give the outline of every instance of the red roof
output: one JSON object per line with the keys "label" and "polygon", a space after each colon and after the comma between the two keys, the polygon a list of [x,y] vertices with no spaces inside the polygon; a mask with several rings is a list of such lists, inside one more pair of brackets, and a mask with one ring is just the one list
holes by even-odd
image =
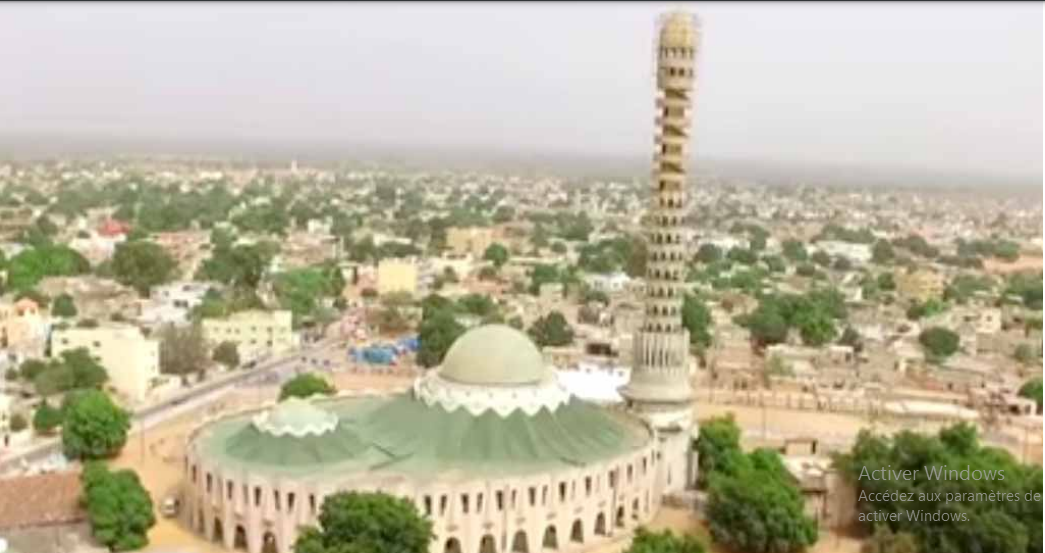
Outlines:
{"label": "red roof", "polygon": [[85,520],[86,514],[80,506],[81,484],[79,470],[66,472],[0,479],[0,529],[10,529],[73,523]]}
{"label": "red roof", "polygon": [[99,234],[110,237],[129,233],[132,227],[127,223],[112,219],[107,219],[98,229]]}

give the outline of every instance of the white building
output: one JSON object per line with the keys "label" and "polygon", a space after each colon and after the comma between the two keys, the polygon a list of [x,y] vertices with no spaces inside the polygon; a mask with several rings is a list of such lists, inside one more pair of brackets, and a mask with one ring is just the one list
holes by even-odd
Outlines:
{"label": "white building", "polygon": [[628,275],[618,270],[617,272],[608,274],[592,274],[584,276],[584,281],[591,289],[608,294],[613,294],[622,292],[627,290],[632,281]]}
{"label": "white building", "polygon": [[152,391],[166,384],[170,379],[161,375],[159,360],[160,340],[145,337],[138,328],[130,325],[108,324],[95,328],[72,328],[55,330],[52,335],[52,356],[57,357],[65,352],[81,348],[87,349],[107,371],[109,378],[108,384],[130,400],[138,402],[144,401]]}
{"label": "white building", "polygon": [[872,245],[866,244],[838,241],[832,241],[828,240],[816,242],[810,246],[813,251],[821,251],[829,255],[834,258],[839,257],[845,258],[855,264],[865,264],[871,261],[873,257]]}

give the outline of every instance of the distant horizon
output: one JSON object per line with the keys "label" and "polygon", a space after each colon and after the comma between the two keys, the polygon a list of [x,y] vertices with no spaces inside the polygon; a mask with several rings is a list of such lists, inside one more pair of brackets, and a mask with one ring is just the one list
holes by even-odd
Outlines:
{"label": "distant horizon", "polygon": [[[169,157],[215,162],[255,162],[269,164],[297,162],[302,165],[323,165],[351,163],[382,163],[422,167],[428,170],[438,170],[433,164],[438,162],[444,169],[465,170],[489,169],[518,170],[590,176],[604,173],[619,178],[643,178],[647,155],[624,156],[563,151],[525,151],[455,144],[404,146],[338,143],[331,141],[310,142],[252,139],[185,138],[130,136],[118,137],[68,133],[29,133],[17,134],[0,132],[0,163],[36,161],[67,158],[75,160],[115,158],[143,159]],[[810,180],[817,184],[875,188],[875,182],[890,187],[966,188],[996,187],[1040,190],[1041,175],[988,174],[907,166],[830,162],[805,162],[781,159],[704,156],[696,151],[690,162],[699,174],[722,172],[734,178],[759,178],[793,183]],[[844,179],[834,183],[816,182],[826,179]]]}

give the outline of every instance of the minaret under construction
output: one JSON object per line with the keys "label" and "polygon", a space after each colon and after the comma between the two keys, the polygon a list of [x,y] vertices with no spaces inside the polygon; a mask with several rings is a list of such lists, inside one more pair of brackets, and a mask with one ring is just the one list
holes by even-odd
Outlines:
{"label": "minaret under construction", "polygon": [[691,436],[694,430],[692,411],[693,391],[690,384],[689,332],[682,326],[682,307],[684,294],[686,246],[684,227],[686,199],[686,166],[689,149],[695,62],[699,40],[699,24],[695,17],[683,12],[673,12],[662,17],[658,23],[657,62],[656,132],[651,202],[646,227],[648,246],[644,321],[634,340],[634,356],[629,383],[620,390],[631,409],[657,429],[661,442],[661,460],[658,464],[661,493],[674,493],[684,490],[695,480],[696,468],[690,453]]}

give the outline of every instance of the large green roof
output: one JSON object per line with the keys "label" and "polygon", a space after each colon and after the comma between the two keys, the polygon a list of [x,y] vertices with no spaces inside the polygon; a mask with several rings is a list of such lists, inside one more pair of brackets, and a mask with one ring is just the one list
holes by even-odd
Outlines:
{"label": "large green roof", "polygon": [[543,409],[533,416],[517,411],[504,418],[491,411],[476,416],[463,409],[448,411],[439,405],[429,406],[409,394],[380,398],[376,397],[343,399],[323,403],[342,418],[336,430],[325,434],[297,437],[290,435],[277,436],[257,430],[247,415],[217,422],[202,433],[198,442],[205,456],[229,467],[321,479],[333,472],[377,471],[418,476],[446,476],[458,472],[468,477],[479,475],[494,476],[543,472],[582,465],[617,456],[644,446],[652,439],[650,431],[634,418],[574,398],[554,411]]}

